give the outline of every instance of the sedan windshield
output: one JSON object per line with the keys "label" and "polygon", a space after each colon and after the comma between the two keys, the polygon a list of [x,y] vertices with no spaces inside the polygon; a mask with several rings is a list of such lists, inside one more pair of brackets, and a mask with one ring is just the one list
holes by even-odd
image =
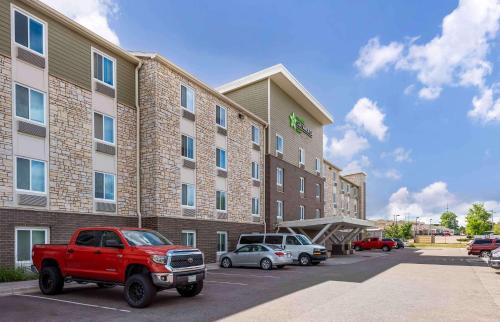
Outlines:
{"label": "sedan windshield", "polygon": [[300,241],[303,245],[311,245],[312,243],[306,236],[302,235],[296,235],[296,236]]}
{"label": "sedan windshield", "polygon": [[142,230],[123,230],[122,232],[130,246],[157,246],[172,245],[172,243],[166,238],[160,234],[154,231]]}

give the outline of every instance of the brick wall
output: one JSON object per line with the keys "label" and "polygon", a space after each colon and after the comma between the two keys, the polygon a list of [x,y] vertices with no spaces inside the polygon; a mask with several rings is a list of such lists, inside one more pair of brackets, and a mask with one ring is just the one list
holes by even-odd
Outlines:
{"label": "brick wall", "polygon": [[10,58],[0,55],[0,206],[11,206],[13,202],[13,170],[12,150],[13,146],[12,139],[12,108],[11,93],[12,89],[11,72],[11,62]]}

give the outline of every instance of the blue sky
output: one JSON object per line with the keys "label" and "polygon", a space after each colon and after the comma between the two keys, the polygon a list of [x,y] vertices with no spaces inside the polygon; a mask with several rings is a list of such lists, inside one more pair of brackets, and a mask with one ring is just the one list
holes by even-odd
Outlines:
{"label": "blue sky", "polygon": [[364,170],[368,175],[368,213],[369,217],[419,216],[425,220],[436,217],[448,206],[462,218],[471,202],[481,201],[500,215],[500,102],[498,92],[500,88],[499,34],[500,4],[498,0],[486,1],[203,1],[143,1],[140,6],[134,1],[93,0],[81,5],[59,0],[45,0],[69,16],[129,50],[158,52],[214,87],[278,63],[284,64],[299,80],[334,116],[336,123],[325,128],[327,157],[349,171]]}

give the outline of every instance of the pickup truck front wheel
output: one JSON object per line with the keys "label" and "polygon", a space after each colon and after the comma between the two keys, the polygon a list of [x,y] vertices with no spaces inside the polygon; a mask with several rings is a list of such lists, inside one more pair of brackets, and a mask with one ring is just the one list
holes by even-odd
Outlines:
{"label": "pickup truck front wheel", "polygon": [[389,246],[385,245],[382,247],[382,250],[385,252],[387,252],[391,250]]}
{"label": "pickup truck front wheel", "polygon": [[54,295],[59,293],[62,291],[64,284],[64,280],[58,268],[54,266],[43,267],[39,275],[39,287],[42,293],[48,295]]}
{"label": "pickup truck front wheel", "polygon": [[193,297],[197,295],[202,291],[203,287],[203,281],[199,281],[199,282],[176,288],[179,294],[184,297]]}
{"label": "pickup truck front wheel", "polygon": [[126,284],[124,290],[124,295],[125,299],[130,306],[136,308],[143,308],[149,306],[153,300],[156,293],[156,288],[153,284],[149,276],[142,274],[134,274],[127,279]]}

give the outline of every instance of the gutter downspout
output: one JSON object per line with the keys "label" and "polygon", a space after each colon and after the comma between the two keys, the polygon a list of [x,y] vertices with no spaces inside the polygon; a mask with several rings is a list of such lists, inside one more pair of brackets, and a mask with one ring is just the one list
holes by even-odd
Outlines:
{"label": "gutter downspout", "polygon": [[142,59],[135,69],[135,96],[136,118],[136,176],[137,180],[136,181],[136,202],[137,208],[136,210],[138,218],[138,227],[142,228],[141,198],[140,166],[140,117],[139,94],[139,71],[143,64]]}

